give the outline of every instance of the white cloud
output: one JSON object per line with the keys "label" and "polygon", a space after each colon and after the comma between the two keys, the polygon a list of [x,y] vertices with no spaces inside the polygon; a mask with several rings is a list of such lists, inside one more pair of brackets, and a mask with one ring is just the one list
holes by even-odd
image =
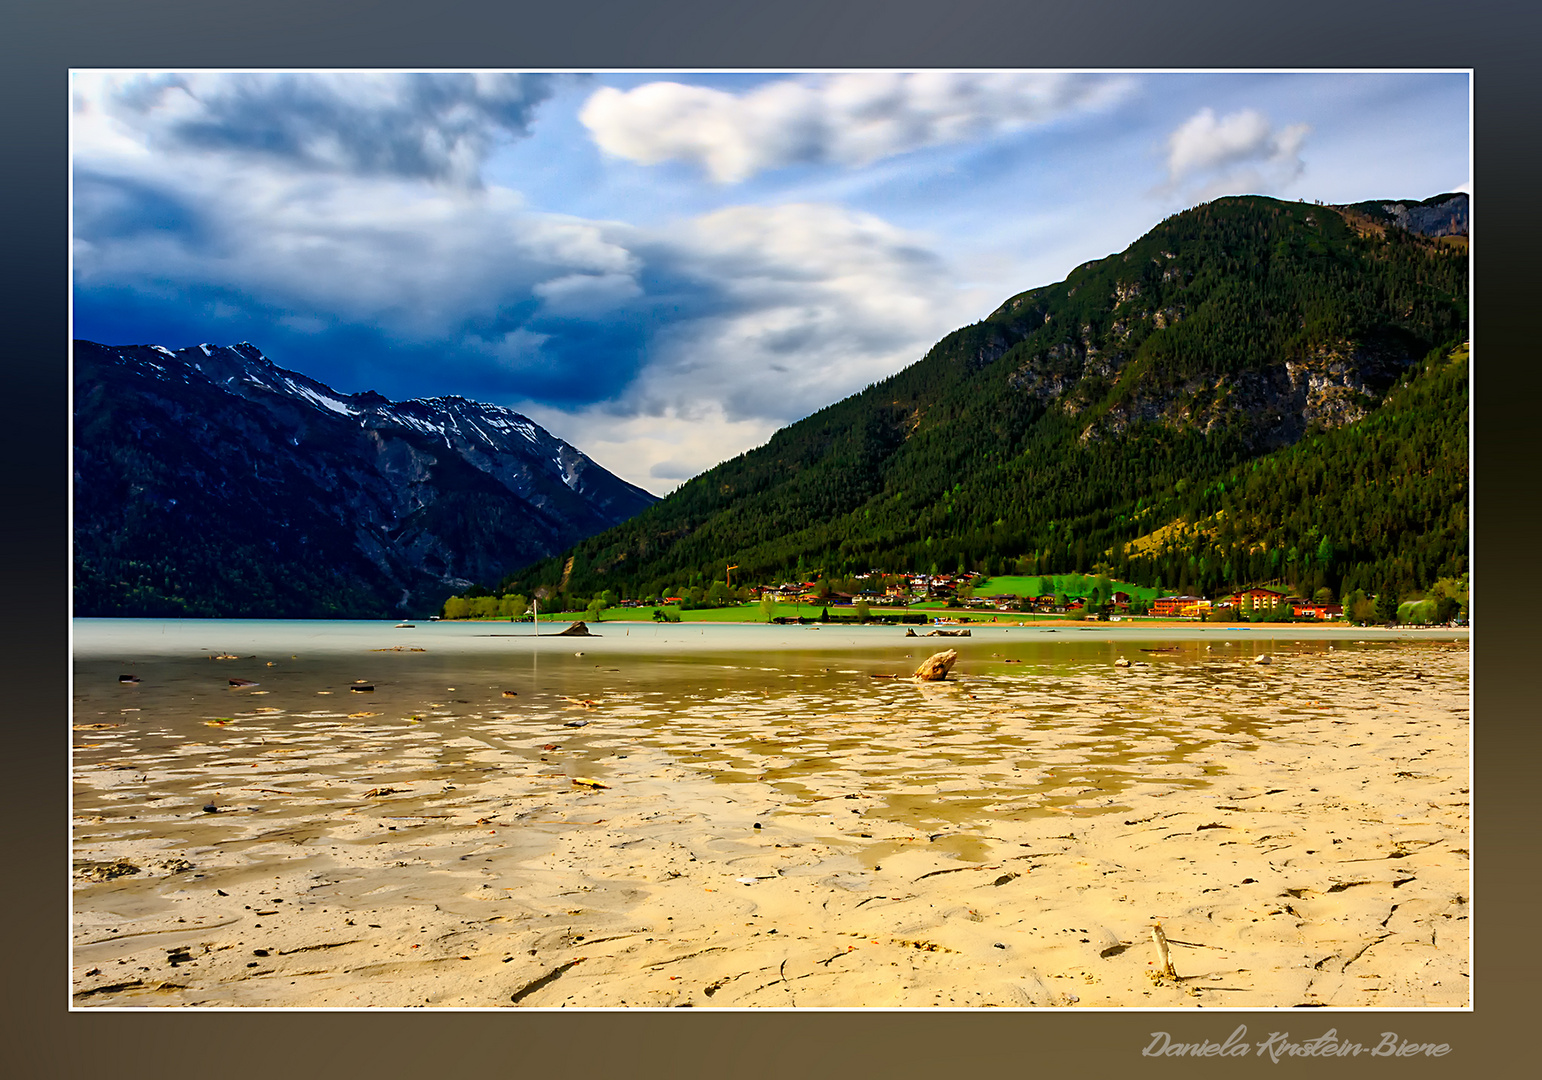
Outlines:
{"label": "white cloud", "polygon": [[[457,187],[421,175],[331,173],[285,157],[257,158],[180,144],[151,147],[155,134],[94,107],[86,87],[76,87],[84,99],[76,118],[76,282],[81,291],[130,289],[186,314],[192,299],[216,294],[248,305],[227,315],[264,318],[317,339],[358,329],[438,354],[433,373],[395,374],[425,387],[411,392],[507,398],[513,385],[526,397],[601,403],[561,415],[604,418],[555,428],[588,453],[595,438],[618,446],[606,464],[639,484],[658,486],[764,441],[775,429],[905,367],[949,330],[989,310],[1001,298],[963,290],[931,238],[905,231],[873,215],[821,203],[730,207],[652,227],[538,212],[504,186]],[[353,371],[367,369],[372,360],[352,356]]]}
{"label": "white cloud", "polygon": [[630,242],[640,258],[658,273],[716,297],[708,309],[662,326],[648,344],[648,365],[612,400],[571,411],[529,402],[511,403],[628,481],[660,494],[723,460],[762,443],[779,428],[916,362],[941,335],[988,310],[999,298],[956,288],[954,271],[916,237],[877,218],[826,205],[787,205],[771,207],[733,207],[678,224],[667,232],[634,233]]}
{"label": "white cloud", "polygon": [[942,334],[990,307],[991,299],[957,288],[954,271],[919,238],[873,216],[826,205],[797,204],[767,207],[734,207],[699,217],[674,228],[667,239],[667,259],[678,272],[715,285],[724,298],[720,308],[663,328],[652,347],[652,360],[628,395],[637,408],[649,413],[691,415],[694,401],[709,401],[730,419],[770,418],[785,422],[799,418],[913,362]]}
{"label": "white cloud", "polygon": [[579,115],[599,146],[608,153],[646,165],[678,159],[700,165],[715,181],[740,182],[762,171],[799,163],[861,165],[916,149],[994,135],[1053,120],[1067,113],[1104,104],[1121,95],[1130,85],[1127,79],[1073,74],[920,72],[916,73],[858,73],[779,80],[740,95],[713,88],[666,81],[648,83],[628,91],[606,87],[594,92]]}
{"label": "white cloud", "polygon": [[584,273],[566,275],[534,285],[532,291],[544,301],[547,312],[562,315],[596,315],[615,308],[642,295],[642,289],[631,275],[622,273]]}
{"label": "white cloud", "polygon": [[657,415],[618,416],[604,406],[566,412],[535,402],[513,402],[509,403],[558,436],[576,446],[603,467],[627,481],[661,496],[670,492],[686,480],[743,451],[764,444],[781,424],[763,419],[729,419],[720,408],[707,401],[687,416],[674,412]]}
{"label": "white cloud", "polygon": [[[525,298],[543,281],[584,274],[606,283],[634,266],[630,252],[607,236],[607,224],[531,212],[508,189],[452,190],[388,177],[319,178],[278,169],[232,168],[226,158],[182,157],[168,170],[168,160],[78,158],[75,211],[78,232],[89,242],[76,246],[77,282],[88,287],[156,282],[173,287],[214,284],[295,314],[324,313],[345,321],[365,322],[417,342],[435,341],[464,319],[493,315],[512,298]],[[184,228],[170,228],[154,218],[115,236],[112,221],[125,190],[147,193],[159,215],[195,219]]]}
{"label": "white cloud", "polygon": [[1278,189],[1300,177],[1305,167],[1299,152],[1311,127],[1303,123],[1291,124],[1277,131],[1267,117],[1255,109],[1243,109],[1218,118],[1212,108],[1202,108],[1171,133],[1167,141],[1167,166],[1170,190],[1191,182],[1203,185],[1204,197],[1247,190],[1259,192]]}

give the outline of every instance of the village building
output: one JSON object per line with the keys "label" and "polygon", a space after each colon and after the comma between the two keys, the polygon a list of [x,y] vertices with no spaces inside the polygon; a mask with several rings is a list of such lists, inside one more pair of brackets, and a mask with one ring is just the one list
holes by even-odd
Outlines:
{"label": "village building", "polygon": [[1210,610],[1210,603],[1202,598],[1189,595],[1159,597],[1152,602],[1152,614],[1161,617],[1198,618],[1201,612]]}
{"label": "village building", "polygon": [[1252,588],[1235,594],[1227,599],[1223,606],[1234,607],[1245,614],[1257,609],[1273,609],[1287,602],[1286,594],[1264,588]]}

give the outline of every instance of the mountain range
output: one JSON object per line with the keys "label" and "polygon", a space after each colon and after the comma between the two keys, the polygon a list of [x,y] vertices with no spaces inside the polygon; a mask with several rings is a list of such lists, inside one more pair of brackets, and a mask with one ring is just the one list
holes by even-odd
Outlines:
{"label": "mountain range", "polygon": [[346,396],[306,376],[277,367],[250,343],[221,347],[108,346],[81,340],[74,344],[74,597],[77,616],[393,617],[437,611],[444,597],[480,581],[491,581],[633,516],[657,498],[619,479],[518,412],[453,396],[394,402],[370,391]]}
{"label": "mountain range", "polygon": [[766,444],[697,476],[642,514],[500,582],[497,590],[523,593],[565,582],[571,594],[651,597],[720,581],[731,563],[737,580],[961,568],[1035,574],[1106,569],[1127,581],[1207,591],[1265,580],[1284,580],[1299,588],[1411,593],[1466,570],[1468,196],[1450,193],[1423,200],[1380,200],[1337,206],[1250,196],[1222,198],[1172,216],[1121,252],[1077,267],[1062,281],[1017,294],[980,322],[953,332],[903,371],[778,432]]}
{"label": "mountain range", "polygon": [[692,479],[661,501],[622,481],[516,412],[455,397],[393,402],[370,392],[348,395],[272,364],[254,347],[75,346],[75,614],[342,617],[421,615],[466,589],[649,597],[712,584],[733,563],[742,582],[815,574],[964,568],[1037,574],[1103,569],[1136,583],[1203,591],[1274,579],[1306,589],[1412,592],[1467,568],[1467,195],[1453,193],[1422,200],[1381,200],[1335,206],[1251,196],[1222,198],[1169,217],[1123,251],[1075,268],[1064,280],[1011,296],[985,319],[947,335],[912,366],[777,432],[769,441]]}

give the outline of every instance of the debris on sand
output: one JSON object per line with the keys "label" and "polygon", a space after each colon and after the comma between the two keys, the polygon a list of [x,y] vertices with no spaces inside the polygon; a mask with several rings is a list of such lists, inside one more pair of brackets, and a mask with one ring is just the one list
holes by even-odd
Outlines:
{"label": "debris on sand", "polygon": [[1155,946],[1160,967],[1157,977],[1178,978],[1172,962],[1167,938],[1159,921],[1152,925],[1152,938]]}
{"label": "debris on sand", "polygon": [[510,1002],[517,1003],[524,998],[554,981],[569,969],[584,961],[587,957],[579,957],[559,965],[546,974],[528,983],[511,995]]}
{"label": "debris on sand", "polygon": [[141,873],[141,868],[124,859],[119,859],[109,863],[93,863],[77,870],[77,877],[86,881],[104,882],[120,877]]}
{"label": "debris on sand", "polygon": [[935,654],[921,664],[914,673],[915,678],[924,681],[940,681],[945,679],[959,656],[955,650],[949,650]]}

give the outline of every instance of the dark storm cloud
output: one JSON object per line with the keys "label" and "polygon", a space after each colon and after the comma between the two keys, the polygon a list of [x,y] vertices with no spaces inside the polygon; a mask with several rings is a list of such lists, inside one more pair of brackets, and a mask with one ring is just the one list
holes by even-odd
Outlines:
{"label": "dark storm cloud", "polygon": [[208,222],[192,200],[173,187],[142,179],[104,176],[87,169],[77,170],[74,185],[74,216],[76,237],[103,243],[130,239],[152,233],[174,235],[190,243],[207,243],[209,239]]}
{"label": "dark storm cloud", "polygon": [[475,184],[481,160],[498,139],[526,135],[536,108],[552,94],[557,76],[541,74],[418,74],[369,75],[257,74],[148,76],[127,81],[111,100],[113,111],[134,114],[162,146],[191,150],[230,151],[280,159],[311,169]]}

